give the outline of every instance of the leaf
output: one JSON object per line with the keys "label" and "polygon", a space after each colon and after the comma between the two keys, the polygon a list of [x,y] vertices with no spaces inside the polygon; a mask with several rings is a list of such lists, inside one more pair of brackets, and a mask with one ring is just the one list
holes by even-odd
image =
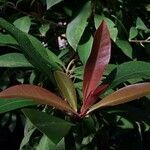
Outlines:
{"label": "leaf", "polygon": [[104,20],[106,23],[108,27],[108,31],[109,29],[111,39],[115,42],[117,38],[118,32],[118,30],[115,26],[115,25],[112,20],[111,20],[103,15],[97,15],[97,13],[94,17],[94,21],[96,29],[97,29],[102,22]]}
{"label": "leaf", "polygon": [[46,0],[47,8],[48,9],[57,4],[61,2],[62,1],[64,0]]}
{"label": "leaf", "polygon": [[69,112],[67,111],[74,113],[74,112],[70,106],[64,101],[62,99],[51,92],[45,89],[38,86],[26,84],[22,85],[19,85],[13,86],[1,92],[0,93],[0,98],[23,98],[30,99],[40,102],[40,103],[49,105],[57,108],[58,109],[63,110]]}
{"label": "leaf", "polygon": [[94,40],[92,48],[91,54],[85,66],[84,74],[83,85],[83,91],[84,101],[89,95],[90,94],[95,90],[98,85],[99,82],[103,74],[107,64],[109,63],[111,52],[111,43],[110,39],[109,32],[108,30],[105,22],[102,22],[102,23],[95,33]]}
{"label": "leaf", "polygon": [[44,134],[40,140],[39,144],[37,145],[36,150],[43,150],[41,149],[46,150],[52,150],[56,149],[56,145],[49,139],[47,139],[49,138],[45,135]]}
{"label": "leaf", "polygon": [[56,144],[68,133],[70,129],[73,125],[72,123],[66,121],[61,119],[47,114],[43,112],[37,111],[33,109],[23,109],[23,112],[28,119],[29,117],[29,119],[33,124],[36,127],[52,141],[52,142]]}
{"label": "leaf", "polygon": [[41,35],[44,36],[45,36],[50,27],[50,25],[49,24],[45,24],[43,25],[39,28],[39,30]]}
{"label": "leaf", "polygon": [[77,48],[80,59],[84,65],[86,63],[88,58],[89,58],[92,47],[93,40],[92,35],[88,40],[88,41],[84,43],[79,45],[78,48]]}
{"label": "leaf", "polygon": [[148,31],[149,30],[141,19],[141,18],[138,17],[136,21],[136,28],[141,30],[145,30]]}
{"label": "leaf", "polygon": [[10,100],[8,99],[4,99],[0,98],[0,114],[3,113],[5,113],[13,110],[18,109],[29,106],[37,105],[37,103],[30,100],[28,100],[20,98],[16,99],[18,98],[14,98]]}
{"label": "leaf", "polygon": [[101,85],[96,88],[93,93],[88,96],[90,97],[87,97],[86,101],[84,103],[81,108],[81,116],[84,116],[89,108],[95,103],[96,103],[99,98],[98,96],[100,95],[107,89],[108,85],[109,84],[103,84],[105,85]]}
{"label": "leaf", "polygon": [[29,16],[25,16],[23,17],[22,17],[14,21],[16,22],[12,23],[19,29],[24,32],[28,33],[31,25],[31,20]]}
{"label": "leaf", "polygon": [[[8,22],[2,18],[0,18],[0,26],[7,31],[15,38],[18,43],[20,47],[20,48],[28,59],[30,63],[36,67],[41,71],[47,75],[48,76],[50,76],[51,72],[50,66],[55,67],[55,69],[57,65],[57,69],[61,69],[59,68],[61,67],[54,62],[49,60],[47,54],[46,50],[39,41],[35,38],[26,34],[18,29]],[[42,50],[40,49],[41,47],[42,49]]]}
{"label": "leaf", "polygon": [[131,46],[128,41],[122,40],[118,40],[117,39],[116,44],[122,51],[125,55],[132,59],[133,57],[133,50]]}
{"label": "leaf", "polygon": [[29,120],[26,120],[25,126],[24,129],[24,136],[21,142],[19,150],[23,150],[23,147],[27,145],[28,144],[29,144],[30,139],[32,135],[36,129],[33,125]]}
{"label": "leaf", "polygon": [[24,56],[23,54],[17,53],[7,53],[9,54],[0,55],[0,67],[16,67],[14,68],[19,67],[28,67],[32,68],[33,67]]}
{"label": "leaf", "polygon": [[142,97],[150,94],[150,82],[146,82],[148,83],[143,83],[130,85],[120,89],[117,91],[107,96],[97,103],[90,108],[88,112],[89,113],[99,108],[111,106],[113,106],[125,103],[133,100],[138,99]]}
{"label": "leaf", "polygon": [[131,62],[126,62],[118,66],[116,71],[118,71],[115,74],[115,78],[112,83],[111,82],[110,88],[114,88],[115,87],[121,83],[122,83],[130,79],[134,79],[141,78],[150,79],[150,63],[146,62],[138,61],[129,61]]}
{"label": "leaf", "polygon": [[138,31],[135,27],[131,27],[129,33],[129,40],[130,40],[134,38],[138,35]]}
{"label": "leaf", "polygon": [[77,112],[77,100],[76,91],[72,81],[66,74],[60,71],[55,71],[54,74],[55,79],[60,92],[63,98],[67,101],[68,101],[68,102],[73,109]]}
{"label": "leaf", "polygon": [[68,24],[67,28],[66,35],[68,42],[74,50],[76,50],[80,40],[85,29],[88,23],[87,21],[88,19],[91,14],[91,3],[89,2],[87,2],[85,6],[84,6],[82,10],[75,19]]}
{"label": "leaf", "polygon": [[6,45],[17,45],[18,43],[17,42],[12,36],[5,34],[0,33],[0,45],[4,46],[3,45],[5,46]]}

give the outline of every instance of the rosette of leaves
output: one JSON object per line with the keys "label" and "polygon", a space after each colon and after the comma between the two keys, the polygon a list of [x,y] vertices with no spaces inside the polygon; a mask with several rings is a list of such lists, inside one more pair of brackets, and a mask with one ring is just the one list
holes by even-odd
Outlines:
{"label": "rosette of leaves", "polygon": [[[85,65],[83,79],[83,104],[78,111],[77,105],[77,101],[76,90],[72,81],[63,71],[59,71],[55,70],[54,73],[54,77],[56,81],[61,97],[60,97],[48,90],[39,86],[26,84],[13,86],[0,92],[0,98],[9,98],[11,101],[11,98],[20,98],[31,99],[36,101],[40,103],[49,105],[55,108],[66,112],[69,114],[74,115],[78,117],[83,117],[97,109],[105,107],[112,106],[125,103],[139,98],[150,94],[150,84],[149,82],[130,85],[122,88],[103,98],[104,99],[99,99],[99,96],[106,91],[109,86],[109,83],[103,83],[99,85],[100,80],[101,80],[106,67],[108,65],[111,55],[111,44],[110,35],[106,23],[103,21],[95,33],[94,40],[90,56],[87,61]],[[46,64],[45,59],[40,63]],[[33,62],[36,63],[37,61]]]}

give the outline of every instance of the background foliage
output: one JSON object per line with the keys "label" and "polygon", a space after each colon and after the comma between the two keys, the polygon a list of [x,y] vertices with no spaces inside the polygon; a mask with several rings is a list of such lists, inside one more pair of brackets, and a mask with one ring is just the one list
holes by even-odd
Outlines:
{"label": "background foliage", "polygon": [[[57,90],[54,82],[52,71],[64,69],[71,77],[77,90],[78,100],[80,104],[82,99],[82,82],[84,65],[89,57],[93,41],[93,36],[95,31],[103,20],[105,20],[109,29],[112,41],[112,54],[110,63],[107,68],[104,75],[104,80],[109,80],[113,78],[112,73],[117,72],[113,81],[112,79],[111,88],[103,95],[107,95],[113,91],[126,85],[150,80],[150,75],[150,4],[148,0],[114,0],[110,1],[106,0],[76,0],[72,1],[66,0],[17,0],[8,1],[6,0],[0,0],[0,15],[5,19],[23,32],[21,35],[18,30],[14,31],[11,25],[7,32],[2,27],[6,25],[1,22],[0,35],[0,89],[3,90],[13,85],[25,83],[28,83],[42,86],[54,92]],[[81,149],[86,150],[90,149],[117,150],[144,150],[149,147],[150,137],[150,98],[147,96],[138,101],[128,103],[123,105],[105,109],[97,112],[90,116],[81,120],[72,119],[72,120],[58,111],[54,110],[50,107],[42,105],[37,105],[37,103],[24,99],[16,99],[12,102],[4,99],[0,100],[0,147],[6,150],[10,148],[27,150],[34,149],[43,149],[47,150],[58,149]],[[58,135],[52,133],[59,130]],[[22,110],[19,108],[30,107]],[[24,119],[25,114],[28,119]]]}

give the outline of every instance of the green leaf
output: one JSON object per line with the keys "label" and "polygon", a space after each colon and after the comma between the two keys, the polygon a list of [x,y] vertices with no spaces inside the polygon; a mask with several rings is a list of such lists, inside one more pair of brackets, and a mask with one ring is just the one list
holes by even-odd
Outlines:
{"label": "green leaf", "polygon": [[85,29],[88,23],[87,21],[89,17],[91,14],[91,3],[89,2],[87,2],[85,6],[84,6],[82,10],[74,20],[73,20],[68,24],[66,33],[67,39],[69,43],[74,50],[76,50],[80,40]]}
{"label": "green leaf", "polygon": [[77,112],[77,100],[76,91],[72,81],[64,72],[59,71],[55,71],[54,74],[55,79],[60,92],[63,98],[67,101],[68,101],[68,102],[73,109]]}
{"label": "green leaf", "polygon": [[57,4],[61,2],[62,1],[64,0],[46,0],[47,8],[48,9]]}
{"label": "green leaf", "polygon": [[28,119],[29,117],[29,119],[34,125],[35,126],[44,134],[54,143],[56,144],[68,133],[70,129],[73,125],[72,123],[66,121],[61,119],[47,114],[43,112],[37,111],[33,109],[23,109],[23,112]]}
{"label": "green leaf", "polygon": [[116,117],[121,118],[119,120],[120,124],[117,126],[123,129],[133,129],[134,127],[133,123],[129,120],[123,117],[119,116]]}
{"label": "green leaf", "polygon": [[135,27],[131,27],[129,33],[129,40],[130,40],[134,38],[138,35],[138,31]]}
{"label": "green leaf", "polygon": [[31,20],[29,16],[24,16],[26,17],[22,17],[14,21],[16,22],[12,23],[19,29],[24,32],[28,33],[31,25]]}
{"label": "green leaf", "polygon": [[21,142],[19,150],[23,150],[23,147],[27,145],[28,144],[29,144],[30,139],[32,135],[36,129],[31,122],[27,119],[25,125],[24,132],[24,136]]}
{"label": "green leaf", "polygon": [[138,17],[136,21],[136,28],[142,30],[147,30],[145,31],[149,30],[141,19],[141,18]]}
{"label": "green leaf", "polygon": [[116,44],[122,51],[125,55],[132,59],[133,57],[133,50],[129,42],[124,40],[118,40],[117,39]]}
{"label": "green leaf", "polygon": [[115,87],[121,83],[122,83],[130,79],[142,78],[149,79],[150,79],[150,63],[146,62],[138,61],[133,61],[129,62],[126,62],[118,66],[115,74],[115,78],[111,84],[110,88],[114,88]]}
{"label": "green leaf", "polygon": [[4,46],[3,45],[5,46],[6,45],[18,45],[17,41],[10,35],[0,33],[0,45]]}
{"label": "green leaf", "polygon": [[41,35],[44,36],[45,36],[50,27],[49,24],[46,24],[42,25],[39,29]]}
{"label": "green leaf", "polygon": [[106,23],[108,27],[110,34],[111,39],[115,42],[118,34],[118,31],[116,27],[115,26],[115,25],[112,20],[111,20],[103,15],[97,15],[97,13],[94,17],[94,19],[96,30],[102,22],[104,20]]}
{"label": "green leaf", "polygon": [[46,135],[43,135],[42,138],[41,138],[39,143],[37,147],[36,146],[36,150],[43,150],[41,149],[46,150],[52,150],[56,149],[56,145],[49,139],[48,138]]}
{"label": "green leaf", "polygon": [[17,109],[18,109],[29,106],[37,105],[37,103],[30,100],[28,100],[20,98],[14,98],[10,100],[11,99],[4,99],[0,98],[0,114],[3,113]]}
{"label": "green leaf", "polygon": [[37,68],[48,76],[50,76],[51,72],[51,70],[50,68],[52,67],[56,69],[57,66],[57,69],[61,69],[61,67],[51,60],[48,59],[47,52],[46,50],[41,43],[37,39],[32,36],[30,36],[21,31],[8,22],[2,18],[0,18],[0,26],[7,31],[15,38],[19,45],[21,50],[23,51],[24,55],[28,58],[29,62]]}
{"label": "green leaf", "polygon": [[78,48],[77,48],[80,59],[81,60],[83,64],[85,64],[90,55],[91,49],[92,49],[93,37],[91,36],[88,40],[88,41],[84,43],[79,45]]}
{"label": "green leaf", "polygon": [[23,54],[17,53],[10,53],[2,55],[0,57],[0,67],[31,67],[29,68],[33,67],[24,56]]}

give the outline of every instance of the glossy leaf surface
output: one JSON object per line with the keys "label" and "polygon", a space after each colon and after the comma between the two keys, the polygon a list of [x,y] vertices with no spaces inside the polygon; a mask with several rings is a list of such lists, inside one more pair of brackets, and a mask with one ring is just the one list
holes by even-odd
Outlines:
{"label": "glossy leaf surface", "polygon": [[66,33],[67,39],[69,43],[74,50],[76,50],[82,35],[88,23],[87,21],[89,17],[91,14],[91,3],[89,2],[87,2],[85,6],[84,6],[82,10],[76,18],[68,24]]}
{"label": "glossy leaf surface", "polygon": [[72,108],[76,111],[77,111],[77,102],[76,91],[72,81],[64,72],[59,71],[55,71],[54,74],[55,79],[58,86],[60,92],[63,98],[68,101],[68,102]]}
{"label": "glossy leaf surface", "polygon": [[103,21],[99,28],[97,30],[94,37],[94,40],[92,49],[91,54],[85,66],[84,74],[83,85],[83,95],[85,100],[89,95],[91,92],[95,92],[94,91],[98,85],[99,82],[103,74],[107,64],[109,63],[111,52],[111,42],[109,32],[106,23]]}
{"label": "glossy leaf surface", "polygon": [[73,124],[62,119],[49,115],[44,112],[37,111],[33,109],[23,109],[23,112],[28,119],[29,117],[29,119],[33,124],[36,127],[50,139],[53,143],[57,144],[68,132],[73,125]]}
{"label": "glossy leaf surface", "polygon": [[62,99],[51,92],[43,88],[33,85],[23,84],[25,85],[19,85],[13,86],[1,92],[0,93],[0,98],[23,98],[30,99],[40,102],[40,103],[49,105],[57,108],[58,109],[71,112],[74,112],[70,106],[64,101]]}
{"label": "glossy leaf surface", "polygon": [[29,100],[18,98],[19,99],[15,98],[11,99],[12,100],[6,99],[2,99],[1,97],[0,102],[0,114],[3,113],[17,109],[19,109],[25,107],[37,105],[38,103],[35,102],[31,100]]}
{"label": "glossy leaf surface", "polygon": [[[17,28],[2,18],[0,18],[0,27],[4,29],[10,33],[15,39],[18,43],[25,56],[28,58],[29,62],[35,66],[41,71],[47,75],[49,75],[51,73],[50,66],[52,66],[54,63],[56,68],[56,65],[58,69],[60,69],[60,65],[59,67],[55,62],[49,63],[52,62],[48,60],[46,49],[44,48],[40,42],[37,42],[36,38],[30,36],[21,31]],[[40,47],[37,48],[35,45],[39,45]],[[42,50],[40,49],[42,46]]]}
{"label": "glossy leaf surface", "polygon": [[102,99],[102,100],[91,107],[88,112],[89,113],[97,109],[102,107],[113,106],[125,103],[139,98],[150,94],[150,82],[146,82],[148,83],[143,83],[130,85],[120,89],[117,91],[109,95]]}

